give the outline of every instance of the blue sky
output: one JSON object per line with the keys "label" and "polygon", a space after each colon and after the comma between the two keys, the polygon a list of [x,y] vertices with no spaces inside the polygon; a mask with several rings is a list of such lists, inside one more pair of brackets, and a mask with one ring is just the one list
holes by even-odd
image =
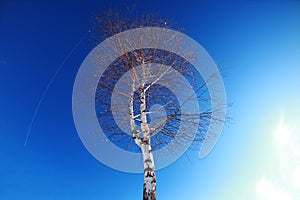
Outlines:
{"label": "blue sky", "polygon": [[[183,26],[186,34],[193,38],[205,48],[219,66],[223,68],[224,79],[228,100],[234,103],[229,112],[234,121],[224,131],[215,149],[203,160],[197,160],[197,152],[191,155],[191,161],[183,157],[167,168],[158,171],[157,199],[224,200],[267,200],[272,193],[282,200],[299,200],[299,184],[292,178],[297,176],[300,168],[299,131],[300,110],[299,106],[300,96],[300,2],[295,0],[283,1],[211,1],[210,3],[202,1],[174,1],[172,4],[155,0],[150,2],[137,1],[136,11],[142,12],[153,10]],[[79,66],[92,47],[88,44],[86,35],[92,13],[96,13],[112,5],[125,5],[117,1],[26,1],[4,1],[0,3],[0,168],[0,199],[10,200],[21,199],[73,199],[141,199],[143,178],[142,174],[128,174],[108,168],[92,157],[85,148],[78,137],[73,121],[71,104],[73,83]],[[81,43],[67,60],[46,94],[33,125],[27,147],[23,145],[34,110],[49,81],[70,51],[82,39]]]}

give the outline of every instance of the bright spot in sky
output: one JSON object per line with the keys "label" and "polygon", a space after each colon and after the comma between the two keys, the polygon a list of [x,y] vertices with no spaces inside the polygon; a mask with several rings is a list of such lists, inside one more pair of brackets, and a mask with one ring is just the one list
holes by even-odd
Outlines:
{"label": "bright spot in sky", "polygon": [[293,182],[294,186],[296,189],[300,189],[300,166],[298,166],[294,169],[293,176]]}
{"label": "bright spot in sky", "polygon": [[291,134],[289,129],[284,125],[284,121],[283,118],[281,118],[280,123],[278,127],[275,132],[274,137],[275,141],[281,146],[286,146],[291,138]]}
{"label": "bright spot in sky", "polygon": [[281,188],[275,185],[270,181],[264,177],[262,177],[260,181],[257,183],[256,190],[258,200],[292,200],[292,198]]}
{"label": "bright spot in sky", "polygon": [[273,146],[268,147],[272,148],[273,160],[271,160],[271,169],[266,169],[265,174],[267,176],[262,176],[258,181],[256,185],[256,192],[257,200],[299,200],[300,198],[300,134],[299,129],[297,129],[298,121],[299,120],[295,120],[294,126],[289,123],[285,122],[283,117],[281,117],[280,121],[272,135],[275,142]]}

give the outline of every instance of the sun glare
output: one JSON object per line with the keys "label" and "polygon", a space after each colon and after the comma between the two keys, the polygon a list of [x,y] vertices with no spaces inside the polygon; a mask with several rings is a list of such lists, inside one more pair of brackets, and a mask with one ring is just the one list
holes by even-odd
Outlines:
{"label": "sun glare", "polygon": [[293,176],[293,184],[296,189],[300,189],[300,165],[298,166],[294,169]]}
{"label": "sun glare", "polygon": [[285,126],[283,118],[281,118],[280,123],[278,127],[275,131],[274,136],[274,138],[276,142],[277,143],[281,146],[285,146],[288,145],[289,142],[291,138],[291,133],[289,129]]}
{"label": "sun glare", "polygon": [[[274,154],[274,158],[272,161],[272,167],[265,172],[266,174],[259,179],[256,185],[256,190],[257,200],[296,200],[300,199],[300,142],[299,127],[297,118],[286,118],[285,121],[282,115],[280,121],[275,128],[275,130],[272,135],[274,142],[274,146],[269,148],[273,148],[272,154]],[[288,120],[291,123],[287,123]]]}
{"label": "sun glare", "polygon": [[291,197],[281,188],[275,185],[270,181],[264,177],[262,177],[260,181],[257,184],[256,191],[258,199],[259,200],[291,200]]}

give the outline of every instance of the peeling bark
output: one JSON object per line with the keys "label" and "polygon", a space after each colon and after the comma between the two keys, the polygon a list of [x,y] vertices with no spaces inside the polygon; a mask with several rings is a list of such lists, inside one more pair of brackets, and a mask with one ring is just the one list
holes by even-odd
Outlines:
{"label": "peeling bark", "polygon": [[150,88],[145,86],[147,79],[147,74],[145,65],[143,62],[143,70],[141,87],[139,92],[140,108],[140,117],[141,129],[137,130],[135,123],[136,118],[134,115],[134,111],[133,104],[135,88],[135,79],[133,79],[131,92],[129,100],[129,109],[130,123],[132,134],[134,141],[140,148],[142,152],[143,159],[144,165],[144,175],[143,196],[143,200],[156,200],[156,175],[154,162],[151,145],[150,143],[151,131],[149,123],[147,121],[147,98],[146,91]]}
{"label": "peeling bark", "polygon": [[140,99],[141,105],[140,103],[141,121],[141,130],[143,134],[143,142],[141,146],[141,148],[143,156],[144,166],[144,183],[143,196],[143,200],[156,200],[156,177],[154,161],[150,141],[151,134],[149,125],[147,121],[147,113],[146,115],[147,107],[147,100],[145,84],[146,82],[146,71],[144,66],[143,71],[143,78],[141,91],[140,95]]}
{"label": "peeling bark", "polygon": [[146,143],[142,145],[143,158],[144,164],[144,181],[143,196],[143,200],[156,200],[156,174],[155,169],[153,156],[152,152],[151,145]]}

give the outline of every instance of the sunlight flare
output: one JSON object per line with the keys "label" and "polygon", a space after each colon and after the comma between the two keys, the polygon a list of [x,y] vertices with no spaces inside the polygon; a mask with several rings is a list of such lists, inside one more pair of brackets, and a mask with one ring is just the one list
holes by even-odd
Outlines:
{"label": "sunlight flare", "polygon": [[258,181],[256,185],[256,192],[257,200],[298,200],[300,196],[300,150],[299,146],[300,139],[298,122],[299,120],[288,118],[283,118],[282,114],[280,120],[272,135],[274,142],[273,150],[274,156],[272,162],[272,166],[266,175],[261,177]]}
{"label": "sunlight flare", "polygon": [[293,185],[296,189],[300,189],[300,165],[299,165],[294,169],[293,174]]}
{"label": "sunlight flare", "polygon": [[259,182],[257,183],[256,190],[258,200],[292,200],[291,196],[282,188],[276,185],[272,182],[263,176]]}
{"label": "sunlight flare", "polygon": [[287,146],[291,138],[291,132],[287,126],[286,128],[286,125],[284,123],[283,117],[281,117],[280,124],[276,130],[275,129],[274,136],[275,142],[282,147]]}

